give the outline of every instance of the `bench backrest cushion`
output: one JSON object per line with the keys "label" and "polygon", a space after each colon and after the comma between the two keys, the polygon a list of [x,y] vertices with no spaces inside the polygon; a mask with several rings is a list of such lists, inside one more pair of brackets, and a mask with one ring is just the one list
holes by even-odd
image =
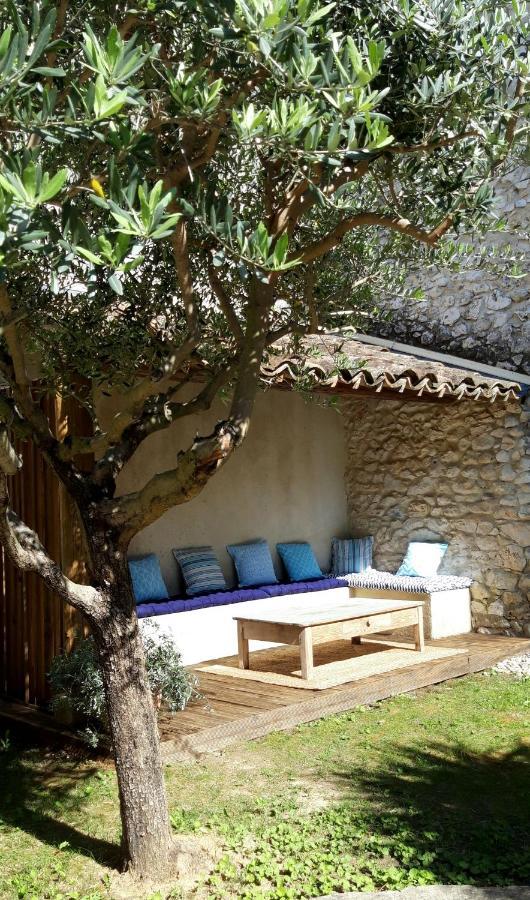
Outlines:
{"label": "bench backrest cushion", "polygon": [[347,574],[363,572],[372,567],[373,541],[373,535],[360,538],[346,539],[332,538],[332,548],[331,571],[336,576],[342,576]]}
{"label": "bench backrest cushion", "polygon": [[409,543],[406,555],[396,574],[400,575],[416,577],[430,577],[435,576],[448,547],[448,543],[436,542],[420,542],[414,541]]}
{"label": "bench backrest cushion", "polygon": [[227,546],[227,550],[233,560],[237,574],[239,587],[255,587],[277,583],[277,579],[268,545],[264,539],[255,541]]}
{"label": "bench backrest cushion", "polygon": [[322,578],[322,572],[309,543],[305,542],[291,542],[287,543],[278,543],[276,546],[278,553],[285,567],[289,581],[294,582],[307,581]]}
{"label": "bench backrest cushion", "polygon": [[131,558],[128,562],[131,579],[136,604],[148,601],[160,601],[168,599],[169,594],[161,573],[160,564],[156,555],[153,553],[139,557]]}
{"label": "bench backrest cushion", "polygon": [[189,597],[222,591],[227,589],[227,585],[218,561],[211,546],[199,546],[201,547],[174,548],[172,552],[180,567],[186,586],[186,592]]}

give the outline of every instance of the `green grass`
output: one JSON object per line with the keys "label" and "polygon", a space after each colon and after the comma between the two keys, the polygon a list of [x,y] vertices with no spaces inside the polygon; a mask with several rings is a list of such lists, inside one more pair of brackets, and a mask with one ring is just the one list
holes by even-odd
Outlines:
{"label": "green grass", "polygon": [[[471,677],[300,727],[289,733],[277,733],[194,764],[167,768],[167,782],[174,830],[212,842],[220,856],[212,871],[205,870],[196,889],[184,891],[185,898],[251,898],[255,900],[314,897],[333,891],[387,889],[429,883],[530,884],[530,849],[527,832],[530,813],[530,742],[530,683],[493,675]],[[0,897],[106,900],[115,896],[112,877],[118,856],[119,831],[114,771],[95,761],[67,758],[66,753],[22,746],[14,737],[0,753]],[[178,888],[168,887],[150,897],[182,896]]]}

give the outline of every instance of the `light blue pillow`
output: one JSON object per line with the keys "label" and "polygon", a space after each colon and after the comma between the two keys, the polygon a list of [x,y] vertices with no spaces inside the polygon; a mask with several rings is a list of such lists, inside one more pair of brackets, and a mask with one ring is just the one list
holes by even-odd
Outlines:
{"label": "light blue pillow", "polygon": [[187,596],[193,596],[227,590],[226,582],[218,561],[211,546],[174,549],[172,551],[182,571],[186,587]]}
{"label": "light blue pillow", "polygon": [[344,539],[332,538],[332,551],[331,570],[334,575],[338,576],[355,573],[361,573],[372,567],[373,541],[373,536],[366,536],[366,537],[350,539]]}
{"label": "light blue pillow", "polygon": [[305,542],[290,542],[288,543],[279,543],[276,545],[278,553],[281,558],[287,572],[288,578],[291,582],[315,580],[321,578],[323,574],[314,555],[313,551],[309,543]]}
{"label": "light blue pillow", "polygon": [[410,542],[404,559],[396,574],[417,577],[428,577],[436,575],[443,558],[448,547],[448,543],[438,542]]}
{"label": "light blue pillow", "polygon": [[141,557],[133,558],[128,561],[133,590],[136,603],[160,601],[168,599],[169,594],[161,573],[159,561],[156,554],[152,553]]}
{"label": "light blue pillow", "polygon": [[277,579],[268,545],[264,539],[235,545],[228,545],[226,549],[232,558],[237,572],[239,587],[245,587],[257,586],[277,583]]}

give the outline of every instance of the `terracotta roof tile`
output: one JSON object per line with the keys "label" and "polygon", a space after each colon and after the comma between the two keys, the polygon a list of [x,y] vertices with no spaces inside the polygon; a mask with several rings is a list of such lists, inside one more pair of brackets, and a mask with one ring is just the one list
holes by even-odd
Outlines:
{"label": "terracotta roof tile", "polygon": [[400,353],[348,338],[316,335],[303,339],[301,352],[293,352],[284,344],[276,345],[268,361],[262,368],[263,378],[271,385],[287,387],[302,376],[312,388],[343,393],[352,390],[371,390],[382,393],[396,392],[408,395],[412,392],[420,397],[505,401],[514,400],[519,396],[520,386],[517,382],[489,377],[479,373]]}

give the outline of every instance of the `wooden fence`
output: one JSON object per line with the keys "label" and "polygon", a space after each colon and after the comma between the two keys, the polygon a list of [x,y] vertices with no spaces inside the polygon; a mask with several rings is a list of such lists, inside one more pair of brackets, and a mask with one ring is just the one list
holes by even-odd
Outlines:
{"label": "wooden fence", "polygon": [[[61,650],[70,648],[76,636],[84,627],[80,615],[47,589],[39,577],[31,573],[22,573],[12,565],[6,557],[4,549],[0,546],[0,696],[30,704],[44,705],[49,698],[47,676],[52,658]],[[80,581],[85,579],[81,531],[75,519],[68,496],[38,450],[29,441],[18,448],[24,462],[21,472],[12,478],[10,487],[12,507],[25,522],[36,531],[47,550],[69,576]],[[59,399],[46,400],[46,411],[53,427],[58,434],[68,429],[71,418],[82,414]]]}

